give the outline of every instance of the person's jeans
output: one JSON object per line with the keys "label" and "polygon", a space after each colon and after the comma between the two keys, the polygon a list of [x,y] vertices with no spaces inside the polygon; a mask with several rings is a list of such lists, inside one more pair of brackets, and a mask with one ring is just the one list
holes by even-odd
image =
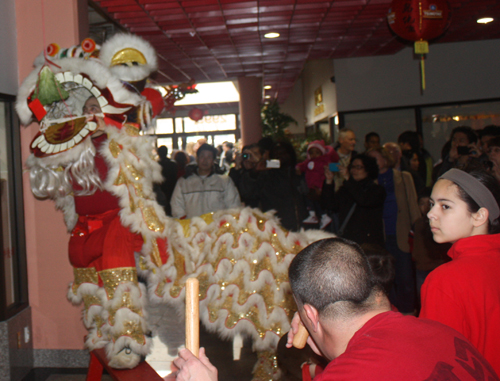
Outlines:
{"label": "person's jeans", "polygon": [[393,287],[390,296],[391,303],[396,306],[401,313],[413,313],[415,310],[415,298],[416,294],[413,268],[411,254],[400,250],[397,244],[397,239],[396,235],[388,235],[386,238],[386,249],[392,254],[395,259],[395,273],[396,273]]}

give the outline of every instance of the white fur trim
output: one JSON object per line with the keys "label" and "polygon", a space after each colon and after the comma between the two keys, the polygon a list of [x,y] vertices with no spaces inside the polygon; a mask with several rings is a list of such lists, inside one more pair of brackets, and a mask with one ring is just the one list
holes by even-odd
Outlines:
{"label": "white fur trim", "polygon": [[[133,34],[116,34],[108,40],[104,42],[99,53],[99,57],[104,64],[119,78],[125,81],[138,81],[146,78],[153,72],[157,70],[158,64],[157,56],[156,52],[149,42]],[[135,66],[131,67],[121,66],[115,66],[111,67],[111,62],[114,55],[124,48],[133,48],[141,52],[144,56],[147,62],[146,65]]]}
{"label": "white fur trim", "polygon": [[[209,286],[206,298],[200,301],[200,317],[206,328],[229,340],[237,334],[251,336],[254,340],[254,349],[259,350],[268,350],[275,348],[280,336],[269,329],[279,325],[281,334],[290,329],[290,317],[284,309],[278,306],[284,298],[291,298],[291,291],[288,281],[277,282],[278,278],[283,280],[287,278],[288,267],[294,256],[290,252],[298,250],[293,246],[304,247],[318,239],[332,236],[331,234],[320,232],[287,232],[282,229],[273,213],[263,213],[257,209],[246,208],[239,210],[226,210],[213,213],[213,223],[207,224],[203,219],[196,217],[190,220],[189,228],[186,235],[180,223],[168,225],[169,253],[173,256],[174,251],[183,257],[187,275],[181,278],[174,267],[169,263],[151,272],[148,277],[149,299],[157,303],[166,302],[176,307],[179,313],[184,314],[184,288],[175,299],[170,293],[173,283],[166,283],[160,291],[157,287],[164,277],[175,279],[183,285],[188,277],[207,274]],[[233,302],[230,312],[243,315],[248,314],[253,306],[257,306],[259,325],[267,330],[264,337],[260,336],[253,323],[246,319],[240,319],[234,327],[228,328],[226,322],[228,311],[222,307],[227,301],[231,294]],[[253,281],[250,277],[253,262],[260,263],[265,260],[271,265],[271,271],[263,269]],[[272,290],[274,308],[268,314],[268,306],[263,293],[266,287]],[[230,249],[231,257],[217,262],[222,245]],[[220,230],[226,228],[227,224],[236,231],[242,232],[237,237],[229,232],[221,235]],[[240,292],[252,293],[241,306],[237,301]],[[282,261],[277,260],[276,249],[271,242],[281,246]],[[217,318],[213,322],[213,315],[209,317],[209,306],[212,311],[217,311]],[[243,290],[238,287],[239,279],[243,279]],[[255,251],[254,244],[260,241],[260,245]],[[266,220],[265,224],[259,224],[257,220]]]}
{"label": "white fur trim", "polygon": [[[54,74],[67,72],[71,72],[74,75],[82,73],[88,75],[94,85],[101,90],[108,88],[112,94],[115,101],[119,103],[137,106],[142,102],[143,98],[138,94],[126,89],[117,77],[98,61],[94,60],[85,60],[78,58],[65,58],[63,59],[54,61],[60,68],[51,65],[50,67]],[[27,100],[29,96],[34,89],[38,80],[38,74],[41,68],[39,65],[33,70],[23,82],[19,89],[16,104],[16,109],[22,124],[26,126],[29,124],[32,118],[32,113],[28,106]]]}

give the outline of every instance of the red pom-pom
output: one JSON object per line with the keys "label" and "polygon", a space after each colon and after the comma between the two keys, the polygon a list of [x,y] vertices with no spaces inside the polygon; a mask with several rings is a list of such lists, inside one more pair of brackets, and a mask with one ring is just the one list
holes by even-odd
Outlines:
{"label": "red pom-pom", "polygon": [[87,38],[83,40],[81,44],[82,50],[87,53],[91,53],[95,50],[96,46],[96,45],[95,41],[91,38]]}
{"label": "red pom-pom", "polygon": [[46,48],[46,52],[49,56],[53,57],[60,51],[60,47],[58,44],[52,43]]}

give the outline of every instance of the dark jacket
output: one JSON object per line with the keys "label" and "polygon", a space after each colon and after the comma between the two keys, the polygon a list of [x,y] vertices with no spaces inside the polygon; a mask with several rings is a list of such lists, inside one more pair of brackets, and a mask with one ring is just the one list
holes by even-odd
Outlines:
{"label": "dark jacket", "polygon": [[293,168],[281,168],[277,169],[271,169],[262,171],[250,172],[253,177],[247,179],[248,181],[244,187],[240,190],[242,199],[248,200],[250,198],[258,201],[259,208],[263,211],[276,210],[277,217],[280,218],[281,224],[286,230],[298,231],[301,227],[301,221],[307,216],[307,212],[302,195],[300,194],[299,189],[301,184],[300,177],[296,175]]}
{"label": "dark jacket", "polygon": [[344,230],[343,237],[361,244],[366,243],[378,244],[384,247],[383,209],[386,193],[384,188],[368,178],[358,181],[353,180],[351,176],[349,180],[345,181],[336,193],[334,191],[334,184],[324,184],[322,194],[322,199],[324,207],[338,213],[339,217],[339,225],[341,227],[354,203],[356,203],[355,209]]}
{"label": "dark jacket", "polygon": [[229,172],[229,176],[235,184],[239,192],[241,200],[245,205],[254,208],[259,208],[259,200],[258,196],[255,191],[257,184],[257,175],[248,170],[244,168],[237,169],[233,167]]}
{"label": "dark jacket", "polygon": [[177,181],[177,164],[173,161],[166,157],[160,159],[159,163],[162,168],[162,175],[164,179],[163,183],[160,184],[161,190],[165,196],[165,203],[160,203],[164,208],[167,215],[171,216],[171,211],[170,200]]}

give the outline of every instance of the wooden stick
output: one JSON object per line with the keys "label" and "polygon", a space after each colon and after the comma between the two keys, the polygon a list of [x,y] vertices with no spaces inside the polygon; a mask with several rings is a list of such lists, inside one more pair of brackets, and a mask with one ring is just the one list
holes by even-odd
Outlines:
{"label": "wooden stick", "polygon": [[199,281],[195,278],[189,278],[186,283],[186,348],[192,352],[197,358],[199,355]]}
{"label": "wooden stick", "polygon": [[305,347],[309,334],[307,330],[302,323],[299,323],[299,327],[298,331],[294,336],[292,344],[295,348],[301,349]]}

